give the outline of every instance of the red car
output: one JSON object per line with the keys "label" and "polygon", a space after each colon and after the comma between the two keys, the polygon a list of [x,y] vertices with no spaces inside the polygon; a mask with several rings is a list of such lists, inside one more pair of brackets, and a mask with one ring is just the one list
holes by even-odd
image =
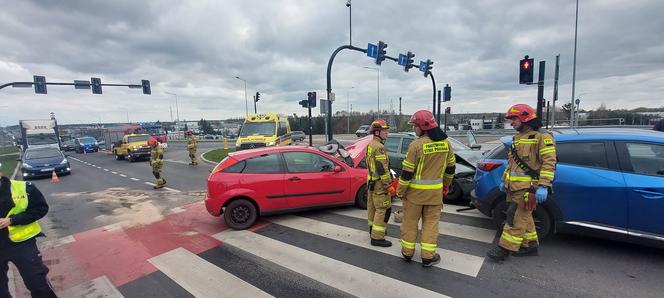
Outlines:
{"label": "red car", "polygon": [[351,145],[346,149],[350,155],[346,162],[315,147],[297,146],[273,147],[234,152],[230,154],[216,166],[208,178],[208,190],[205,200],[207,211],[214,216],[223,215],[228,226],[234,229],[247,229],[255,223],[259,216],[332,206],[353,205],[366,209],[366,182],[367,170],[362,166],[363,151],[371,139],[364,138]]}

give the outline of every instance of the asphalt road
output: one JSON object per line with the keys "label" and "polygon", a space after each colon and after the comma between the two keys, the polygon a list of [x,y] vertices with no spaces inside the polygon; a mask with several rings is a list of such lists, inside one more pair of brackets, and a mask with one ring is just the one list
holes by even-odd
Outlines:
{"label": "asphalt road", "polygon": [[[117,161],[108,153],[72,154],[72,175],[61,177],[59,183],[53,184],[47,179],[33,181],[45,195],[51,207],[49,214],[41,223],[48,238],[40,240],[45,261],[51,270],[49,277],[61,296],[81,296],[85,293],[112,293],[130,297],[186,297],[212,295],[218,291],[238,291],[237,297],[269,295],[283,297],[397,296],[403,294],[413,297],[441,294],[456,297],[627,297],[660,297],[664,290],[664,251],[637,245],[569,235],[555,235],[542,243],[539,257],[512,258],[502,263],[493,263],[483,258],[496,234],[490,220],[475,211],[458,213],[455,206],[448,206],[440,221],[439,252],[444,258],[438,267],[423,269],[417,262],[406,263],[399,259],[399,224],[390,223],[387,233],[396,246],[392,249],[378,249],[369,245],[364,212],[352,207],[268,217],[250,231],[235,232],[228,230],[221,219],[210,216],[201,204],[210,165],[189,166],[184,144],[172,143],[166,151],[164,173],[169,189],[154,190],[148,183],[154,182],[148,162]],[[222,145],[200,142],[199,153]],[[355,136],[341,138],[342,143],[352,141]],[[18,286],[19,297],[26,297]],[[496,145],[495,138],[487,143]],[[321,135],[317,142],[325,142]]]}

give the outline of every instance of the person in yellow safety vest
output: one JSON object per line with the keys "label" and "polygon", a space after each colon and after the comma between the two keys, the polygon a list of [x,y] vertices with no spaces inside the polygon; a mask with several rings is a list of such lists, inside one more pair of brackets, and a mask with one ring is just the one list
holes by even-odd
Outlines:
{"label": "person in yellow safety vest", "polygon": [[165,186],[166,182],[162,175],[163,159],[164,150],[162,146],[160,146],[159,142],[156,138],[150,137],[148,140],[148,145],[152,148],[151,151],[150,164],[152,167],[152,172],[156,180],[156,185],[152,186],[155,189],[163,188]]}
{"label": "person in yellow safety vest", "polygon": [[368,196],[367,202],[368,222],[371,241],[371,245],[375,246],[388,247],[392,245],[391,241],[384,239],[391,210],[391,197],[397,194],[391,183],[392,180],[390,172],[389,161],[385,147],[383,143],[387,139],[389,126],[384,119],[379,119],[371,122],[370,132],[374,137],[367,147],[366,156],[366,160],[368,168],[367,186]]}
{"label": "person in yellow safety vest", "polygon": [[8,263],[11,262],[15,265],[32,297],[56,297],[47,278],[49,270],[44,264],[36,243],[35,237],[42,236],[41,228],[37,221],[47,214],[49,207],[41,192],[32,183],[21,181],[11,180],[0,173],[0,297],[11,297],[8,285]]}
{"label": "person in yellow safety vest", "polygon": [[197,145],[198,141],[197,137],[192,134],[194,133],[190,130],[187,130],[186,134],[187,136],[187,147],[189,154],[189,156],[191,160],[190,165],[197,165],[198,163],[196,156]]}
{"label": "person in yellow safety vest", "polygon": [[409,121],[418,137],[409,145],[406,157],[402,164],[402,173],[398,181],[397,194],[403,201],[403,220],[400,231],[403,257],[406,262],[410,262],[414,254],[418,230],[418,222],[422,219],[422,228],[420,236],[420,243],[422,263],[423,267],[430,267],[440,262],[440,255],[436,253],[437,247],[439,221],[443,203],[443,197],[447,192],[454,176],[456,160],[452,147],[447,139],[447,135],[439,128],[432,113],[426,110],[420,110],[413,114]]}
{"label": "person in yellow safety vest", "polygon": [[556,163],[556,149],[555,142],[551,134],[538,131],[542,126],[541,122],[536,116],[536,111],[530,106],[523,104],[518,104],[509,108],[505,118],[518,133],[514,136],[512,146],[509,152],[508,164],[502,178],[502,182],[499,187],[501,191],[505,192],[508,205],[505,224],[498,245],[489,251],[487,255],[492,261],[499,261],[506,260],[510,254],[517,256],[533,256],[538,254],[538,237],[532,214],[538,203],[544,203],[551,192]]}

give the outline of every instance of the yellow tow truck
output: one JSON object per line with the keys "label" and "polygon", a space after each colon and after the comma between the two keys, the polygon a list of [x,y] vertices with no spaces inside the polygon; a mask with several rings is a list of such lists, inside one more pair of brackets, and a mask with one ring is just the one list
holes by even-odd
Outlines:
{"label": "yellow tow truck", "polygon": [[148,140],[151,135],[145,134],[127,134],[129,135],[124,135],[122,140],[114,143],[112,148],[112,152],[115,156],[116,160],[122,160],[126,159],[132,162],[137,160],[146,158],[149,159],[150,157],[151,148],[148,145]]}

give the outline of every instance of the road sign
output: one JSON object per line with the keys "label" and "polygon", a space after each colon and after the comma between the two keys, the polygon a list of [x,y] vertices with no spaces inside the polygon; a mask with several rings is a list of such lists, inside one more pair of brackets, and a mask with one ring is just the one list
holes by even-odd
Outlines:
{"label": "road sign", "polygon": [[404,54],[399,54],[398,63],[398,65],[405,66],[407,63],[407,56]]}
{"label": "road sign", "polygon": [[75,88],[76,89],[90,89],[90,82],[86,80],[74,80]]}
{"label": "road sign", "polygon": [[426,68],[427,66],[425,61],[420,61],[419,69],[420,71],[425,72],[426,70]]}
{"label": "road sign", "polygon": [[372,58],[376,58],[378,55],[378,46],[374,44],[368,43],[367,52],[367,56]]}
{"label": "road sign", "polygon": [[575,104],[578,105],[580,104],[580,99],[577,98],[575,101]]}
{"label": "road sign", "polygon": [[321,99],[320,102],[320,113],[322,114],[326,114],[327,110],[327,100],[323,99]]}

